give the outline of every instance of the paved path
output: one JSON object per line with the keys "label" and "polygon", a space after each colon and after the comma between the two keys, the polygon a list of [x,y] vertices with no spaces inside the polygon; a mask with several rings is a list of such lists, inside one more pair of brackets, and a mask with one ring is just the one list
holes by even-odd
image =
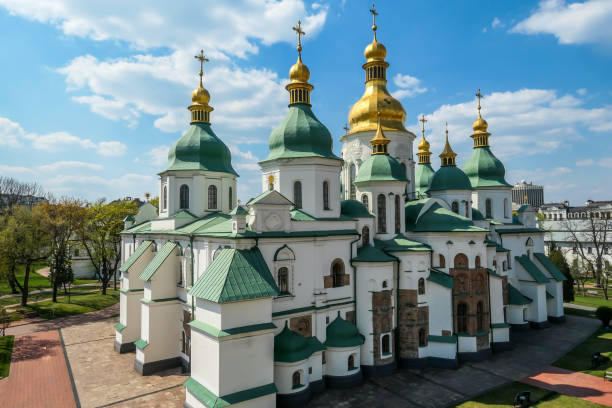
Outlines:
{"label": "paved path", "polygon": [[564,303],[563,305],[564,307],[576,309],[590,311],[595,311],[596,309],[595,307],[585,306],[576,304],[568,303]]}
{"label": "paved path", "polygon": [[612,383],[591,375],[575,372],[552,366],[548,366],[536,374],[530,376],[522,380],[522,382],[538,387],[554,391],[558,393],[575,397],[595,403],[611,407],[612,405]]}
{"label": "paved path", "polygon": [[[71,286],[71,290],[82,288],[87,288],[91,287],[100,289],[100,283],[90,283],[88,284],[84,284]],[[45,293],[52,293],[52,288],[47,289],[42,289],[33,291],[29,291],[29,299],[33,298],[35,295]],[[0,299],[15,297],[21,298],[21,294],[17,294],[9,294],[0,296]],[[59,293],[63,293],[63,287],[57,292]],[[48,298],[44,300],[49,300]]]}
{"label": "paved path", "polygon": [[0,381],[0,405],[9,408],[27,408],[31,407],[44,408],[76,408],[75,401],[67,368],[66,362],[58,330],[53,330],[34,334],[16,337],[12,354],[9,376]]}

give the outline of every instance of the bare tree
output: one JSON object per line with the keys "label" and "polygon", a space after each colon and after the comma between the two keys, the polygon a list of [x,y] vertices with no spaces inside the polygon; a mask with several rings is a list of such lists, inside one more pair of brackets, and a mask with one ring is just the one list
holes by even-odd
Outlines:
{"label": "bare tree", "polygon": [[572,264],[570,268],[570,272],[573,278],[578,282],[578,286],[582,291],[582,296],[586,296],[585,287],[585,283],[590,277],[588,271],[584,267],[583,263],[578,258],[574,258]]}
{"label": "bare tree", "polygon": [[0,213],[4,213],[11,212],[16,205],[25,205],[31,207],[37,204],[43,194],[43,190],[41,186],[34,182],[30,183],[22,182],[10,177],[0,176]]}

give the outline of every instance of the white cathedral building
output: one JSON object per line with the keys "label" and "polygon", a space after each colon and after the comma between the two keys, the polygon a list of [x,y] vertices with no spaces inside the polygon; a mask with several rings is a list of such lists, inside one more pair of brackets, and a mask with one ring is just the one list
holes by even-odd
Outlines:
{"label": "white cathedral building", "polygon": [[365,93],[349,112],[349,130],[342,138],[342,158],[333,154],[333,137],[312,111],[310,71],[302,61],[298,34],[298,62],[290,69],[289,106],[285,119],[270,133],[268,157],[260,162],[262,193],[241,206],[236,199],[238,173],[233,169],[229,149],[212,129],[210,95],[201,82],[192,94],[190,127],[169,151],[167,167],[159,174],[159,217],[136,223],[128,218],[122,236],[120,320],[116,327],[115,349],[121,353],[135,351],[134,369],[143,375],[182,365],[191,374],[184,384],[186,391],[185,407],[266,407],[299,406],[327,387],[349,387],[359,384],[365,376],[386,375],[397,367],[456,367],[462,362],[489,358],[493,353],[511,347],[511,331],[563,321],[563,276],[544,255],[544,231],[535,227],[535,209],[523,205],[514,216],[511,209],[511,185],[504,180],[505,168],[490,150],[488,127],[479,110],[473,129],[474,150],[461,169],[447,137],[438,171],[433,169],[424,130],[418,146],[417,163],[412,159],[415,135],[404,128],[406,114],[401,104],[386,89],[386,49],[377,39],[374,25],[374,41],[365,48]]}

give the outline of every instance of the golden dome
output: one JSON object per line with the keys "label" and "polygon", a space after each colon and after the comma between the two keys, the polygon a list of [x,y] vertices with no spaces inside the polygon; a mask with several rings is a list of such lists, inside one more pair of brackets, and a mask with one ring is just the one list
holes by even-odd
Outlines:
{"label": "golden dome", "polygon": [[430,143],[426,140],[424,136],[423,136],[418,145],[419,152],[429,152],[430,147]]}
{"label": "golden dome", "polygon": [[473,127],[474,132],[487,132],[488,124],[480,115],[480,112],[477,120],[473,122],[472,129]]}
{"label": "golden dome", "polygon": [[401,103],[390,94],[385,85],[386,81],[368,81],[365,91],[360,100],[355,103],[351,109],[348,117],[351,133],[370,130],[376,130],[378,119],[377,112],[381,112],[381,122],[383,130],[393,130],[406,131],[404,125],[406,118],[406,113]]}
{"label": "golden dome", "polygon": [[374,39],[374,41],[367,46],[364,51],[364,55],[367,61],[367,62],[376,61],[383,61],[386,56],[386,50],[385,46],[381,43]]}
{"label": "golden dome", "polygon": [[200,86],[192,91],[192,94],[191,98],[194,105],[207,105],[210,100],[210,95],[208,91],[200,85]]}
{"label": "golden dome", "polygon": [[310,76],[310,72],[307,66],[302,62],[301,57],[299,57],[297,62],[292,66],[289,72],[289,77],[292,83],[300,82],[304,83],[308,82]]}

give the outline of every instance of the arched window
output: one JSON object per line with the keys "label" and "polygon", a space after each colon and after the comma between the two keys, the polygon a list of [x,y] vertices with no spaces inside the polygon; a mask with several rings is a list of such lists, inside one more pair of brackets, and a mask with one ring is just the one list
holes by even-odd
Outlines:
{"label": "arched window", "polygon": [[323,184],[323,209],[325,210],[329,210],[329,183],[326,181],[324,181]]}
{"label": "arched window", "polygon": [[452,207],[452,211],[458,214],[459,212],[459,205],[457,201],[453,201],[451,207]]}
{"label": "arched window", "polygon": [[232,187],[229,187],[228,194],[228,207],[229,209],[233,209],[233,191]]}
{"label": "arched window", "polygon": [[425,294],[425,282],[424,278],[420,278],[418,281],[418,294],[420,295]]}
{"label": "arched window", "polygon": [[183,282],[184,266],[184,260],[181,258],[179,258],[179,269],[178,274],[177,285],[181,287],[183,286]]}
{"label": "arched window", "polygon": [[477,319],[477,329],[478,333],[483,331],[485,326],[484,311],[484,305],[482,301],[477,302],[477,311],[476,315]]}
{"label": "arched window", "polygon": [[386,198],[384,194],[379,194],[377,198],[377,215],[378,233],[386,233]]}
{"label": "arched window", "polygon": [[208,188],[208,208],[211,209],[217,209],[217,187],[211,184]]}
{"label": "arched window", "polygon": [[478,254],[475,258],[475,266],[476,268],[480,268],[481,266],[481,260],[479,255]]}
{"label": "arched window", "polygon": [[487,198],[485,201],[485,213],[486,213],[485,217],[488,218],[492,218],[492,202],[490,198]]}
{"label": "arched window", "polygon": [[388,281],[386,280],[385,279],[382,283],[382,288],[387,288],[388,286]]}
{"label": "arched window", "polygon": [[344,266],[343,262],[339,259],[338,259],[333,262],[332,267],[332,271],[333,287],[339,287],[344,285]]}
{"label": "arched window", "polygon": [[446,267],[445,262],[445,257],[441,254],[439,254],[439,266],[440,268],[444,268]]}
{"label": "arched window", "polygon": [[350,187],[350,199],[356,199],[356,188],[354,182],[356,175],[356,169],[355,164],[351,164],[350,167],[350,181],[349,179]]}
{"label": "arched window", "polygon": [[355,365],[355,359],[354,355],[350,355],[348,358],[348,370],[354,370],[356,368]]}
{"label": "arched window", "polygon": [[369,245],[370,240],[369,233],[369,228],[367,225],[362,228],[362,245],[364,246]]}
{"label": "arched window", "polygon": [[382,336],[381,343],[381,347],[382,353],[383,355],[392,353],[391,352],[390,341],[390,335],[388,334],[386,334]]}
{"label": "arched window", "polygon": [[301,378],[300,373],[301,372],[297,371],[293,373],[292,378],[292,384],[293,388],[297,388],[297,387],[301,386]]}
{"label": "arched window", "polygon": [[508,216],[508,199],[506,198],[504,198],[504,218],[507,218]]}
{"label": "arched window", "polygon": [[168,195],[167,186],[165,186],[163,187],[162,200],[162,209],[165,210],[167,209],[168,201]]}
{"label": "arched window", "polygon": [[362,202],[368,211],[369,211],[369,203],[367,194],[362,194],[361,199]]}
{"label": "arched window", "polygon": [[394,216],[395,226],[395,233],[398,234],[401,232],[401,223],[400,202],[400,197],[399,195],[395,195],[395,212]]}
{"label": "arched window", "polygon": [[459,268],[464,268],[462,269],[468,268],[468,259],[466,255],[462,253],[460,253],[455,256],[454,261],[454,268],[458,269]]}
{"label": "arched window", "polygon": [[507,269],[507,262],[505,261],[502,262],[502,267],[503,271],[506,271]]}
{"label": "arched window", "polygon": [[301,209],[302,207],[302,186],[300,181],[296,181],[294,182],[293,191],[293,195],[294,203],[296,208]]}
{"label": "arched window", "polygon": [[189,187],[184,184],[180,186],[179,195],[180,209],[188,209],[189,207]]}
{"label": "arched window", "polygon": [[457,309],[457,333],[467,333],[468,329],[468,305],[462,302],[458,304]]}
{"label": "arched window", "polygon": [[[405,178],[409,178],[407,172],[407,168],[405,163],[401,163],[401,168],[402,166],[403,174],[407,177]],[[405,192],[407,195],[408,191],[408,183],[406,186]]]}
{"label": "arched window", "polygon": [[420,328],[419,331],[419,347],[426,347],[427,345],[427,337],[425,328]]}
{"label": "arched window", "polygon": [[278,286],[281,294],[285,293],[289,293],[288,286],[288,268],[284,267],[282,267],[278,269]]}

